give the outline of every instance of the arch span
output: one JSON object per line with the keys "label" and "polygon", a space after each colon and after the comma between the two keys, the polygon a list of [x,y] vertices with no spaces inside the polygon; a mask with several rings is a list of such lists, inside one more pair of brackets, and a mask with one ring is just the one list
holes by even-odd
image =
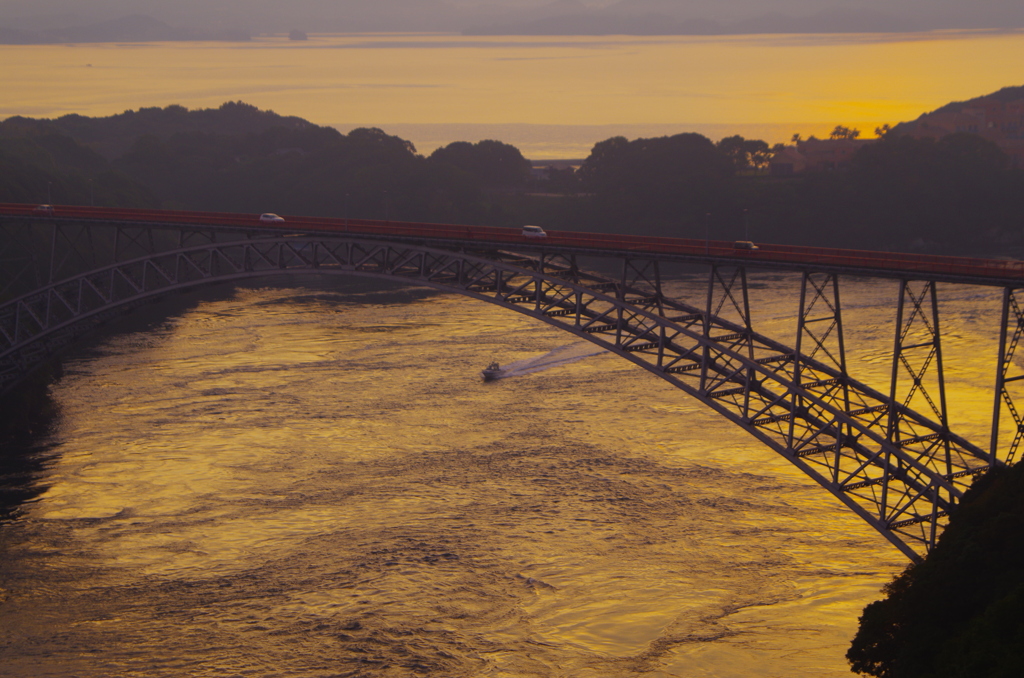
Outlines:
{"label": "arch span", "polygon": [[[989,455],[945,428],[830,366],[719,315],[722,307],[700,309],[662,294],[654,262],[624,260],[624,267],[632,273],[618,281],[579,270],[573,259],[545,256],[534,258],[497,250],[472,253],[435,249],[424,245],[353,237],[295,235],[183,247],[101,267],[51,284],[0,306],[0,387],[7,391],[27,372],[103,318],[166,292],[206,284],[301,272],[378,277],[457,293],[522,313],[594,343],[638,365],[698,399],[782,455],[845,504],[913,560],[929,549],[973,475],[989,467]],[[886,434],[886,422],[898,414],[902,428],[900,440]]]}

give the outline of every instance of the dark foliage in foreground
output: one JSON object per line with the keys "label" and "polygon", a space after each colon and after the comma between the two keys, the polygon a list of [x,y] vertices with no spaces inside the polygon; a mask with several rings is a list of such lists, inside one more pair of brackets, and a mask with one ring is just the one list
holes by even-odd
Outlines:
{"label": "dark foliage in foreground", "polygon": [[515,147],[497,141],[455,142],[424,157],[408,142],[377,129],[356,129],[347,134],[236,102],[216,109],[189,111],[179,106],[144,109],[105,118],[66,116],[55,120],[9,119],[0,124],[0,202],[26,202],[293,214],[510,226],[533,222],[550,229],[587,230],[726,240],[750,238],[765,242],[877,249],[989,254],[1024,245],[1020,214],[1024,212],[1024,172],[1009,168],[1006,156],[992,143],[968,134],[951,135],[937,142],[893,135],[861,149],[844,169],[777,178],[765,174],[770,151],[764,142],[732,136],[715,143],[695,133],[632,141],[618,136],[596,144],[578,172],[563,168],[531,179],[530,165]]}
{"label": "dark foliage in foreground", "polygon": [[1018,678],[1024,666],[1024,463],[1011,468],[994,470],[973,485],[931,554],[922,564],[910,567],[885,588],[886,599],[867,605],[860,621],[860,628],[847,655],[853,671],[882,678]]}

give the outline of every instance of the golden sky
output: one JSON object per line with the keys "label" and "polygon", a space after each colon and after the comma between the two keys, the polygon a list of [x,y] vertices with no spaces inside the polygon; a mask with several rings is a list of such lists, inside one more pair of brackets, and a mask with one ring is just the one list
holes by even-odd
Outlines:
{"label": "golden sky", "polygon": [[876,124],[908,120],[951,101],[975,97],[1021,82],[1024,32],[960,32],[895,35],[833,35],[672,37],[470,37],[443,35],[388,35],[312,36],[308,42],[292,42],[282,37],[257,39],[248,43],[178,43],[0,46],[1,116],[55,117],[69,112],[97,116],[148,106],[214,107],[233,99],[322,124],[417,124],[654,125],[721,124],[727,125],[860,124],[868,135]]}

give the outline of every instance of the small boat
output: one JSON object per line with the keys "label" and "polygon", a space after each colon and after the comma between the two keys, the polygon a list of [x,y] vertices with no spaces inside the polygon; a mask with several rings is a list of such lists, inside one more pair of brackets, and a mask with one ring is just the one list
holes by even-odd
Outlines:
{"label": "small boat", "polygon": [[485,381],[490,381],[498,378],[504,373],[498,362],[493,362],[480,373]]}

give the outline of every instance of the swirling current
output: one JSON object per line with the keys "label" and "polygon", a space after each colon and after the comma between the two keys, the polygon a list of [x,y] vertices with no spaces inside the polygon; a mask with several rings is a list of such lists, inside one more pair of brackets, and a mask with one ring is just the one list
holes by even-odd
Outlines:
{"label": "swirling current", "polygon": [[[46,470],[33,480],[41,493],[0,527],[0,676],[132,676],[368,676],[827,678],[850,675],[843,657],[863,606],[907,563],[892,546],[798,470],[696,401],[634,365],[527,317],[456,296],[357,282],[293,279],[189,297],[165,320],[122,328],[72,355],[51,393],[61,412],[53,434],[36,442]],[[947,376],[955,428],[971,439],[986,435],[997,328],[997,294],[987,289],[942,287]],[[888,383],[895,283],[852,279],[843,284],[853,373],[876,386]],[[760,276],[751,289],[756,329],[792,344],[798,278]],[[513,367],[507,378],[484,384],[478,371],[494,359]],[[699,297],[706,282],[683,278],[669,284],[671,294]]]}

